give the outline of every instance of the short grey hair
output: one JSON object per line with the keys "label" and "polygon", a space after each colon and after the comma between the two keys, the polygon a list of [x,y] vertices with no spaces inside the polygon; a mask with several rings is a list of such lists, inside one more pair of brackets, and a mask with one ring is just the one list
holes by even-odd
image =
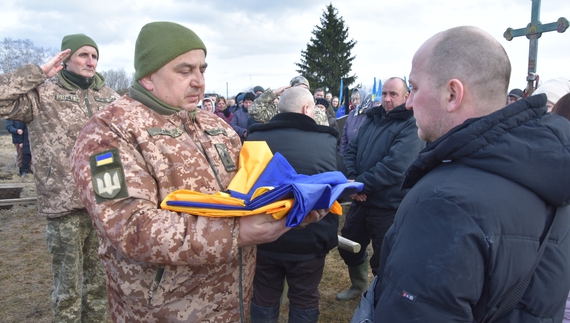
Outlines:
{"label": "short grey hair", "polygon": [[292,87],[285,90],[280,97],[278,107],[279,112],[284,112],[303,113],[303,107],[311,102],[315,103],[314,102],[314,98],[310,91],[302,87]]}

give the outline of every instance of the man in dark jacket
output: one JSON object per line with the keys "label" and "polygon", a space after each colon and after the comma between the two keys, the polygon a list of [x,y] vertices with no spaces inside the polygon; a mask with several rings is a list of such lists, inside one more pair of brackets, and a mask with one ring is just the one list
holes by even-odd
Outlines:
{"label": "man in dark jacket", "polygon": [[[251,307],[251,322],[277,322],[279,315],[280,298],[283,291],[283,282],[286,277],[289,287],[288,296],[290,301],[289,314],[289,322],[317,322],[319,314],[319,297],[318,286],[323,273],[326,254],[338,244],[337,232],[339,220],[337,215],[330,213],[317,223],[313,223],[300,230],[290,230],[274,242],[258,246],[256,269],[253,285],[254,292]],[[307,89],[300,87],[293,87],[284,91],[278,105],[279,112],[268,123],[251,125],[247,141],[266,141],[273,153],[279,152],[285,157],[298,174],[313,175],[337,169],[336,160],[336,145],[338,132],[330,127],[318,125],[314,122],[315,105],[313,97]]]}
{"label": "man in dark jacket", "polygon": [[406,106],[415,113],[420,138],[429,143],[406,173],[404,188],[411,188],[401,204],[392,227],[387,233],[382,249],[377,283],[371,288],[374,292],[374,322],[487,322],[531,268],[543,238],[550,228],[557,208],[557,212],[544,253],[524,293],[494,322],[561,322],[570,285],[570,212],[567,206],[570,198],[570,123],[562,117],[547,113],[545,96],[541,95],[521,100],[504,107],[511,71],[510,62],[502,46],[490,35],[475,27],[457,27],[438,33],[423,44],[413,58],[410,79],[412,90]]}
{"label": "man in dark jacket", "polygon": [[17,165],[19,168],[19,175],[24,176],[29,173],[32,173],[31,168],[31,153],[29,141],[28,136],[28,132],[27,125],[23,122],[11,120],[6,120],[6,129],[12,136],[12,141],[16,148],[17,152]]}
{"label": "man in dark jacket", "polygon": [[400,189],[405,171],[426,144],[417,137],[417,128],[412,111],[406,110],[405,103],[408,96],[408,89],[404,80],[396,76],[387,80],[382,89],[382,106],[367,109],[366,119],[354,139],[350,141],[344,155],[344,162],[348,170],[347,178],[364,183],[363,191],[352,196],[353,201],[351,205],[341,232],[342,236],[361,244],[361,252],[353,253],[339,249],[339,253],[348,267],[352,286],[347,290],[337,294],[336,300],[349,300],[357,297],[368,287],[368,268],[366,247],[372,239],[373,253],[370,262],[373,274],[376,276],[382,241],[387,231],[392,224],[399,204],[407,191]]}

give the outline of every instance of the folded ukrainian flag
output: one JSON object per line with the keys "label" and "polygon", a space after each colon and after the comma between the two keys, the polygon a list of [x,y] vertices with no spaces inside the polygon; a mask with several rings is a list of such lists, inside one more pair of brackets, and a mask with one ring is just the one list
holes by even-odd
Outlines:
{"label": "folded ukrainian flag", "polygon": [[163,209],[203,216],[222,217],[243,216],[267,213],[278,219],[287,216],[286,222],[288,227],[294,227],[301,223],[309,212],[313,210],[330,208],[331,213],[342,215],[342,209],[336,200],[362,190],[364,184],[356,182],[349,182],[341,172],[334,171],[313,175],[307,175],[297,174],[288,162],[280,153],[272,154],[266,142],[246,141],[240,153],[239,168],[236,175],[229,185],[227,192],[219,192],[212,195],[186,190],[179,190],[171,193],[160,203]]}

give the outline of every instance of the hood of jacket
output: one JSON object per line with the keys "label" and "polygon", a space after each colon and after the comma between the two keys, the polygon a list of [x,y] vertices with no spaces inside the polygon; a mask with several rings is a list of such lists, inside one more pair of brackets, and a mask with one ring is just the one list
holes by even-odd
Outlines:
{"label": "hood of jacket", "polygon": [[570,204],[570,122],[564,118],[547,112],[546,95],[539,95],[520,100],[486,116],[467,120],[462,124],[457,126],[422,150],[417,158],[407,171],[403,188],[410,188],[431,170],[443,163],[459,163],[499,175],[526,187],[548,203],[555,206],[562,206]]}

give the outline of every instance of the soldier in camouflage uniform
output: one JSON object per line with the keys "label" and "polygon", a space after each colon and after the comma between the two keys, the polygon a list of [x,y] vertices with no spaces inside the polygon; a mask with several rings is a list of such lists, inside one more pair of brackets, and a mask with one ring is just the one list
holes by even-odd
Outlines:
{"label": "soldier in camouflage uniform", "polygon": [[[197,109],[197,105],[204,92],[204,80],[206,48],[200,38],[188,28],[171,22],[154,22],[146,25],[140,31],[135,48],[135,81],[127,94],[91,119],[80,133],[72,154],[72,168],[82,199],[89,211],[101,239],[100,255],[107,270],[109,303],[114,322],[243,322],[248,308],[254,271],[256,244],[273,241],[288,230],[283,219],[276,221],[267,214],[243,217],[210,218],[163,210],[157,207],[171,191],[187,189],[209,194],[225,190],[237,171],[240,139],[228,124],[213,114]],[[318,220],[327,213],[322,211],[309,213],[310,221]]]}
{"label": "soldier in camouflage uniform", "polygon": [[249,116],[253,119],[258,123],[266,123],[274,116],[278,113],[278,108],[275,99],[279,96],[288,88],[295,86],[301,86],[310,91],[309,83],[307,79],[301,76],[298,76],[293,78],[290,82],[290,84],[273,90],[269,88],[261,94],[258,98],[254,100],[252,104],[248,110]]}
{"label": "soldier in camouflage uniform", "polygon": [[99,55],[96,43],[86,35],[76,34],[63,37],[62,51],[41,67],[31,64],[0,76],[0,117],[27,122],[33,159],[33,173],[37,189],[39,215],[47,218],[46,233],[47,246],[52,255],[53,286],[51,290],[52,310],[56,322],[104,322],[107,315],[107,303],[104,270],[97,256],[98,241],[89,216],[78,195],[69,164],[69,155],[80,130],[91,115],[119,97],[113,90],[106,86],[104,77],[95,72]]}

